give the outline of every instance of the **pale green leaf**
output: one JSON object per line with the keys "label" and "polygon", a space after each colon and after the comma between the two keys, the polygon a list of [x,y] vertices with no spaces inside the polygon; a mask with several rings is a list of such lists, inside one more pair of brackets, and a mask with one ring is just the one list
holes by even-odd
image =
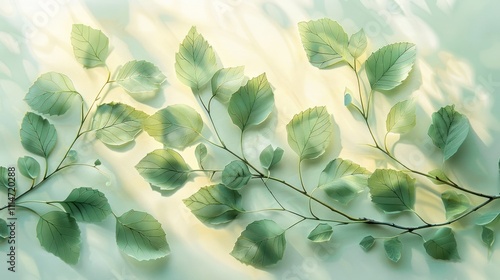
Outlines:
{"label": "pale green leaf", "polygon": [[491,212],[483,214],[476,219],[475,224],[483,226],[488,225],[496,221],[499,216],[500,218],[500,212],[496,211],[497,212]]}
{"label": "pale green leaf", "polygon": [[331,141],[333,130],[333,123],[330,115],[327,111],[326,107],[322,106],[308,109],[307,110],[295,115],[291,121],[287,124],[286,128],[288,137],[287,139],[290,146],[298,155],[301,161],[305,159],[313,159],[322,155],[326,150]]}
{"label": "pale green leaf", "polygon": [[455,239],[454,234],[451,228],[447,227],[444,227],[437,230],[433,236],[433,237],[428,240],[424,243],[424,247],[427,253],[431,256],[436,259],[451,260],[455,261],[460,259],[460,257],[457,248],[457,243]]}
{"label": "pale green leaf", "polygon": [[482,241],[488,248],[489,249],[491,249],[495,240],[495,232],[491,229],[489,227],[483,226],[482,229],[481,237]]}
{"label": "pale green leaf", "polygon": [[310,232],[307,238],[312,241],[315,242],[325,242],[330,240],[332,236],[333,232],[333,227],[325,223],[320,223]]}
{"label": "pale green leaf", "polygon": [[181,44],[178,51],[175,56],[175,69],[179,80],[194,90],[197,91],[207,84],[218,69],[215,53],[212,48],[203,37],[203,36],[198,33],[195,27],[192,27]]}
{"label": "pale green leaf", "polygon": [[183,200],[184,203],[199,220],[205,223],[214,225],[227,223],[235,219],[243,211],[241,200],[241,196],[237,191],[229,189],[223,185],[219,184],[201,188],[195,193],[188,198]]}
{"label": "pale green leaf", "polygon": [[305,22],[300,22],[298,25],[302,43],[309,60],[312,65],[321,69],[329,68],[338,63],[344,61],[345,61],[353,66],[353,58],[348,48],[348,36],[343,29],[337,22],[326,18],[317,20]]}
{"label": "pale green leaf", "polygon": [[82,24],[75,24],[72,26],[71,39],[71,43],[73,47],[73,51],[77,61],[85,67],[90,68],[98,66],[105,65],[105,61],[109,53],[108,49],[109,39],[101,31]]}
{"label": "pale green leaf", "polygon": [[359,244],[366,253],[368,251],[374,246],[375,242],[375,238],[373,236],[369,235],[369,236],[364,237]]}
{"label": "pale green leaf", "polygon": [[112,211],[107,199],[103,193],[96,189],[85,187],[81,187],[72,190],[68,197],[63,201],[57,202],[63,207],[65,211],[73,216],[77,221],[92,222],[99,222],[105,219]]}
{"label": "pale green leaf", "polygon": [[0,218],[0,242],[6,239],[10,236],[8,225],[7,225],[6,221]]}
{"label": "pale green leaf", "polygon": [[270,85],[265,74],[262,74],[248,81],[247,84],[238,89],[230,98],[228,107],[228,111],[233,123],[239,127],[243,131],[250,126],[258,125],[264,121],[269,116],[273,109],[274,105],[274,95]]}
{"label": "pale green leaf", "polygon": [[142,123],[148,116],[147,114],[128,105],[120,103],[106,103],[98,106],[93,117],[91,128],[96,131],[96,137],[105,144],[112,146],[124,145],[134,141],[137,136],[142,130]]}
{"label": "pale green leaf", "polygon": [[0,186],[2,186],[6,188],[9,188],[8,183],[8,169],[6,167],[0,166]]}
{"label": "pale green leaf", "polygon": [[191,169],[186,163],[180,154],[171,149],[158,149],[146,155],[135,167],[143,178],[154,187],[155,187],[161,190],[175,190],[183,186],[187,182],[189,173],[190,173]]}
{"label": "pale green leaf", "polygon": [[269,220],[260,220],[249,224],[237,240],[231,253],[231,255],[243,263],[257,267],[265,267],[276,263],[282,259],[286,246],[285,231],[273,221]]}
{"label": "pale green leaf", "polygon": [[441,198],[446,211],[446,219],[449,220],[455,219],[467,211],[471,206],[469,198],[465,194],[460,194],[453,190],[447,190],[441,194]]}
{"label": "pale green leaf", "polygon": [[344,95],[344,106],[349,106],[352,102],[352,98],[351,94],[346,92]]}
{"label": "pale green leaf", "polygon": [[318,188],[322,189],[331,198],[341,203],[346,204],[356,197],[367,185],[367,180],[370,173],[364,168],[356,164],[349,160],[346,160],[339,158],[329,162],[322,172],[319,179]]}
{"label": "pale green leaf", "polygon": [[235,160],[226,165],[222,173],[222,182],[226,187],[231,189],[236,190],[240,189],[248,183],[252,175],[249,170],[248,166],[244,162],[237,160]]}
{"label": "pale green leaf", "polygon": [[260,154],[259,159],[262,166],[264,169],[269,170],[274,166],[281,161],[284,151],[284,150],[278,147],[275,149],[273,149],[272,145],[268,145]]}
{"label": "pale green leaf", "polygon": [[351,55],[355,58],[357,58],[362,55],[365,50],[367,46],[367,39],[365,33],[363,29],[362,29],[357,32],[357,33],[353,34],[349,40],[348,47],[348,49]]}
{"label": "pale green leaf", "polygon": [[34,113],[28,112],[24,117],[21,126],[20,135],[21,139],[21,143],[26,150],[40,156],[47,158],[52,151],[55,146],[57,139],[57,135],[55,127],[51,124],[44,118]]}
{"label": "pale green leaf", "polygon": [[203,126],[203,122],[201,116],[192,108],[186,105],[180,104],[172,105],[158,111],[144,121],[144,130],[155,139],[166,146],[178,149],[184,149],[192,144],[200,137]]}
{"label": "pale green leaf", "polygon": [[416,109],[414,103],[410,100],[406,100],[397,103],[392,107],[387,117],[386,122],[386,126],[387,132],[398,133],[400,134],[409,132],[416,124]]}
{"label": "pale green leaf", "polygon": [[202,143],[201,143],[197,145],[195,149],[195,156],[200,167],[201,168],[203,168],[203,162],[206,157],[207,157],[208,153],[206,145]]}
{"label": "pale green leaf", "polygon": [[58,257],[68,264],[77,264],[80,254],[81,245],[80,230],[75,219],[70,215],[64,212],[58,211],[52,211],[40,216],[36,229],[37,233],[37,237],[41,245],[44,249]]}
{"label": "pale green leaf", "polygon": [[394,262],[398,262],[400,260],[402,252],[402,248],[403,248],[401,241],[396,237],[388,239],[387,238],[384,242],[384,247],[386,255],[388,259]]}
{"label": "pale green leaf", "polygon": [[38,177],[40,173],[40,166],[38,162],[33,158],[29,156],[25,156],[18,159],[17,163],[20,173],[24,176],[31,179],[34,179]]}
{"label": "pale green leaf", "polygon": [[404,172],[388,169],[378,169],[368,178],[368,186],[370,190],[371,200],[382,210],[387,213],[394,213],[404,211],[413,210],[415,202],[415,180],[405,173]]}
{"label": "pale green leaf", "polygon": [[217,71],[214,75],[211,80],[211,87],[213,96],[222,102],[225,103],[229,102],[231,95],[237,91],[241,87],[244,80],[244,66],[238,66],[240,67],[223,68]]}
{"label": "pale green leaf", "polygon": [[434,144],[443,151],[444,160],[448,159],[456,153],[465,140],[468,134],[470,125],[467,118],[463,115],[454,110],[454,105],[440,108],[438,111],[432,114],[432,123],[428,130],[428,134],[433,141]]}
{"label": "pale green leaf", "polygon": [[159,222],[154,217],[147,213],[133,210],[131,210],[116,218],[116,241],[119,248],[122,252],[135,259],[141,261],[156,259],[164,257],[170,253],[170,249],[166,239],[166,235]]}
{"label": "pale green leaf", "polygon": [[30,88],[25,98],[25,100],[32,109],[40,113],[52,115],[61,115],[68,111],[71,106],[74,99],[80,95],[76,90],[71,80],[64,74],[54,72],[50,72],[41,75]]}
{"label": "pale green leaf", "polygon": [[398,86],[407,78],[409,73],[412,69],[416,58],[416,48],[414,44],[408,43],[397,43],[385,46],[370,55],[365,64],[367,76],[371,86],[372,90],[391,90]]}
{"label": "pale green leaf", "polygon": [[[431,171],[428,173],[438,179],[434,179],[429,179],[435,184],[439,184],[437,185],[445,184],[443,181],[449,181],[449,179],[446,175],[443,170],[439,169],[435,169]],[[439,180],[443,180],[441,181]]]}
{"label": "pale green leaf", "polygon": [[140,97],[143,96],[147,98],[155,95],[158,91],[166,78],[162,72],[152,63],[143,60],[139,61],[128,61],[124,66],[119,69],[117,76],[115,80],[123,89],[134,96]]}

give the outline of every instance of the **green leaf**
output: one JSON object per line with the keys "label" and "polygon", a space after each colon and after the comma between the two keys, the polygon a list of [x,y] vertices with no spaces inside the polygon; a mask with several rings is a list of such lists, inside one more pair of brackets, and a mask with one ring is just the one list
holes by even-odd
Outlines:
{"label": "green leaf", "polygon": [[8,238],[10,234],[9,233],[9,229],[7,224],[6,221],[0,218],[0,242]]}
{"label": "green leaf", "polygon": [[352,102],[352,98],[351,94],[346,92],[344,95],[344,106],[349,106]]}
{"label": "green leaf", "polygon": [[227,223],[235,219],[243,211],[241,200],[241,196],[237,191],[229,189],[223,185],[219,184],[202,188],[188,198],[183,200],[184,203],[201,222],[214,225]]}
{"label": "green leaf", "polygon": [[259,159],[262,166],[264,169],[269,170],[275,165],[281,161],[284,151],[284,150],[278,147],[275,149],[273,149],[272,145],[268,145],[260,154]]}
{"label": "green leaf", "polygon": [[158,149],[146,155],[135,167],[143,178],[152,185],[152,186],[161,190],[175,190],[183,186],[187,182],[189,173],[190,173],[191,169],[186,163],[180,154],[171,149]]}
{"label": "green leaf", "polygon": [[229,102],[231,95],[237,91],[241,87],[244,80],[244,66],[238,66],[240,67],[223,68],[217,71],[214,75],[211,80],[211,87],[213,96],[222,102],[225,103]]}
{"label": "green leaf", "polygon": [[482,230],[481,236],[482,242],[489,248],[487,249],[491,249],[495,240],[495,234],[493,230],[488,227],[484,226],[483,225]]}
{"label": "green leaf", "polygon": [[336,22],[326,18],[313,21],[301,22],[298,25],[302,43],[308,57],[309,61],[312,65],[321,69],[329,68],[340,62],[345,61],[351,65],[353,65],[353,58],[348,48],[348,36],[340,25]]}
{"label": "green leaf", "polygon": [[437,230],[433,236],[433,237],[428,240],[424,243],[424,247],[427,253],[431,256],[436,259],[451,260],[459,260],[460,258],[457,248],[457,244],[452,229],[448,227],[444,227]]}
{"label": "green leaf", "polygon": [[247,127],[260,124],[269,116],[273,109],[274,105],[274,95],[270,85],[265,74],[262,74],[250,80],[236,92],[230,98],[228,107],[228,111],[233,123],[239,127],[243,132]]}
{"label": "green leaf", "polygon": [[333,125],[330,114],[327,111],[326,107],[322,106],[308,109],[307,110],[295,115],[291,121],[286,126],[288,136],[287,139],[290,146],[298,155],[301,161],[305,159],[313,159],[322,155],[330,143],[333,131]]}
{"label": "green leaf", "polygon": [[107,145],[114,146],[124,145],[134,141],[136,137],[142,130],[142,122],[149,116],[145,113],[135,109],[128,105],[120,103],[110,103],[104,104],[98,106],[94,115],[91,128],[96,131],[96,137],[102,142]]}
{"label": "green leaf", "polygon": [[203,168],[203,160],[207,157],[208,153],[206,145],[202,143],[201,143],[197,145],[195,149],[195,156],[200,167],[201,168]]}
{"label": "green leaf", "polygon": [[333,233],[333,227],[325,223],[320,223],[310,232],[307,238],[312,241],[315,242],[325,242],[330,240]]}
{"label": "green leaf", "polygon": [[9,188],[8,183],[8,169],[6,167],[0,166],[0,186],[2,186],[6,188]]}
{"label": "green leaf", "polygon": [[84,67],[91,68],[98,66],[105,65],[105,61],[108,55],[108,48],[109,40],[101,31],[82,24],[75,24],[72,26],[71,39],[74,54],[78,62],[82,64]]}
{"label": "green leaf", "polygon": [[155,139],[166,146],[178,149],[184,149],[194,143],[199,137],[203,128],[203,122],[199,113],[189,106],[181,104],[172,105],[158,111],[144,121],[144,130]]}
{"label": "green leaf", "polygon": [[475,222],[477,226],[478,225],[483,226],[488,225],[496,221],[499,216],[500,216],[500,212],[496,211],[498,212],[491,212],[483,214],[477,218]]}
{"label": "green leaf", "polygon": [[388,169],[378,169],[368,178],[368,186],[370,190],[371,200],[382,210],[387,213],[395,213],[403,211],[413,210],[415,202],[415,180],[405,173],[405,172]]}
{"label": "green leaf", "polygon": [[451,220],[458,217],[467,211],[471,206],[469,198],[465,194],[460,194],[453,190],[447,190],[441,194],[441,198],[445,208],[446,212],[446,219]]}
{"label": "green leaf", "polygon": [[100,166],[102,164],[100,160],[98,158],[96,161],[95,159],[94,166]]}
{"label": "green leaf", "polygon": [[197,32],[196,27],[192,27],[187,34],[179,48],[179,52],[175,55],[175,69],[179,80],[194,90],[197,91],[207,84],[218,69],[215,53],[212,48],[203,37]]}
{"label": "green leaf", "polygon": [[278,226],[274,221],[268,220],[260,220],[249,224],[237,240],[231,253],[231,255],[243,263],[257,267],[265,267],[276,263],[282,259],[286,246],[285,231]]}
{"label": "green leaf", "polygon": [[34,179],[38,177],[40,173],[40,166],[38,162],[33,158],[29,156],[25,156],[18,159],[17,163],[20,173],[24,176],[31,179]]}
{"label": "green leaf", "polygon": [[413,102],[409,100],[405,100],[397,103],[391,109],[387,117],[386,126],[387,132],[398,133],[400,134],[409,132],[416,124],[416,110],[415,106]]}
{"label": "green leaf", "polygon": [[[445,181],[449,181],[449,179],[446,175],[443,170],[439,169],[435,169],[429,172],[428,173],[433,176],[441,180]],[[445,184],[445,183],[436,179],[429,179],[435,184],[440,185]]]}
{"label": "green leaf", "polygon": [[331,198],[343,204],[348,204],[351,200],[355,198],[358,193],[360,193],[367,184],[367,180],[370,173],[364,168],[356,164],[349,160],[344,160],[338,157],[337,159],[330,161],[322,172],[319,179],[318,188],[322,189]]}
{"label": "green leaf", "polygon": [[366,253],[368,251],[374,246],[375,242],[375,238],[373,236],[369,235],[369,236],[364,237],[359,244]]}
{"label": "green leaf", "polygon": [[41,245],[44,249],[58,257],[68,264],[77,264],[80,254],[81,245],[80,230],[75,219],[70,215],[61,211],[51,211],[41,216],[37,224],[37,237]]}
{"label": "green leaf", "polygon": [[393,237],[395,238],[386,239],[384,242],[384,247],[386,255],[388,259],[394,262],[398,262],[400,260],[402,252],[402,244],[398,237]]}
{"label": "green leaf", "polygon": [[25,100],[32,109],[40,113],[52,115],[61,115],[67,112],[69,108],[70,108],[75,97],[80,96],[76,90],[71,80],[64,74],[54,72],[50,72],[41,75],[30,88],[26,96]]}
{"label": "green leaf", "polygon": [[357,33],[353,34],[349,40],[348,47],[348,49],[350,53],[354,58],[358,58],[361,54],[362,55],[365,50],[367,46],[367,39],[363,29],[360,29]]}
{"label": "green leaf", "polygon": [[115,80],[124,90],[133,95],[144,95],[148,97],[152,96],[157,93],[166,78],[162,72],[152,63],[143,60],[139,61],[128,61],[124,66],[119,69],[117,76]]}
{"label": "green leaf", "polygon": [[242,187],[246,185],[251,178],[252,174],[250,172],[248,167],[243,161],[235,160],[226,165],[222,173],[222,182],[227,188],[235,190],[241,189]]}
{"label": "green leaf", "polygon": [[467,118],[463,115],[454,110],[454,105],[450,106],[442,107],[436,112],[432,114],[432,123],[428,130],[428,134],[433,141],[434,144],[443,151],[445,161],[456,153],[468,135],[470,125]]}
{"label": "green leaf", "polygon": [[166,239],[166,235],[159,222],[154,217],[147,213],[133,210],[131,210],[116,218],[116,241],[119,248],[122,252],[135,259],[140,261],[156,259],[164,257],[170,253],[170,249]]}
{"label": "green leaf", "polygon": [[65,211],[73,216],[77,221],[92,222],[99,222],[105,219],[112,211],[107,199],[103,193],[98,190],[86,187],[81,187],[72,190],[68,197],[63,201],[57,202],[63,207]]}
{"label": "green leaf", "polygon": [[393,89],[399,85],[407,78],[409,73],[413,67],[416,57],[416,48],[414,44],[408,43],[395,43],[383,47],[370,55],[365,64],[367,76],[371,86],[372,90],[382,90],[384,91]]}
{"label": "green leaf", "polygon": [[57,136],[55,127],[47,120],[39,115],[29,112],[24,116],[21,126],[20,135],[21,139],[21,143],[26,150],[40,156],[47,158],[52,151],[55,146],[57,140]]}

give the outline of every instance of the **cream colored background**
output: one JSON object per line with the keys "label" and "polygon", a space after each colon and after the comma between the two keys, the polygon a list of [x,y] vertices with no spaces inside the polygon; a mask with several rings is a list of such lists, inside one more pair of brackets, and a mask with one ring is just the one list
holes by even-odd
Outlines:
{"label": "cream colored background", "polygon": [[[395,148],[397,156],[404,162],[419,170],[428,171],[440,165],[441,155],[426,135],[431,113],[448,104],[456,104],[456,109],[467,115],[473,129],[460,151],[446,167],[462,185],[487,193],[499,193],[498,162],[500,155],[499,105],[500,69],[500,21],[497,14],[499,1],[392,1],[266,0],[160,1],[74,1],[70,0],[0,1],[0,166],[10,165],[26,154],[19,142],[19,127],[24,114],[29,108],[22,100],[33,81],[44,72],[55,71],[67,74],[85,98],[90,102],[105,79],[102,69],[85,70],[73,58],[69,37],[72,23],[83,23],[102,30],[110,39],[111,53],[107,61],[112,70],[132,59],[144,59],[155,63],[168,78],[159,97],[146,104],[140,104],[118,88],[112,88],[104,101],[119,101],[139,107],[150,114],[170,104],[182,103],[198,106],[190,90],[175,78],[174,55],[187,31],[194,25],[213,47],[224,66],[245,66],[245,73],[249,78],[265,72],[275,89],[276,110],[265,126],[248,134],[245,139],[245,150],[250,161],[258,160],[258,152],[270,143],[286,148],[284,163],[290,166],[297,160],[286,144],[285,125],[297,112],[316,105],[327,105],[334,118],[336,126],[335,143],[319,163],[307,165],[305,177],[312,189],[325,163],[338,156],[350,159],[372,169],[393,165],[381,155],[362,144],[371,142],[366,129],[342,104],[344,87],[356,88],[354,76],[346,67],[325,71],[318,70],[308,63],[300,41],[297,25],[300,21],[328,17],[341,23],[349,35],[363,27],[368,36],[370,51],[396,41],[410,41],[418,46],[418,61],[410,79],[396,95],[376,96],[379,138],[383,135],[385,116],[392,104],[410,96],[417,101],[418,125],[409,135],[402,137]],[[106,194],[115,212],[120,214],[132,208],[149,212],[162,223],[172,250],[171,256],[157,261],[140,263],[120,254],[114,240],[114,220],[110,217],[100,225],[82,224],[82,250],[80,263],[70,267],[40,247],[35,235],[36,217],[19,211],[17,278],[24,279],[353,279],[365,277],[371,279],[494,279],[499,271],[500,253],[497,243],[490,260],[486,249],[479,239],[480,230],[474,227],[461,230],[462,224],[455,225],[462,261],[455,263],[436,261],[427,256],[416,236],[405,236],[403,256],[399,264],[390,263],[385,257],[380,243],[369,254],[362,251],[357,243],[367,234],[391,235],[395,232],[354,226],[335,228],[333,240],[325,244],[311,244],[305,237],[314,224],[304,222],[287,233],[288,243],[284,258],[275,266],[261,271],[244,265],[229,255],[236,238],[249,222],[266,217],[273,218],[284,227],[294,222],[293,217],[262,213],[249,215],[223,228],[210,228],[202,225],[180,201],[210,182],[200,176],[169,198],[152,191],[133,167],[148,152],[161,146],[143,133],[134,145],[113,151],[89,137],[78,147],[80,161],[91,162],[100,157],[107,176],[101,176],[92,170],[76,169],[63,178],[56,179],[30,197],[34,199],[64,199],[73,187],[90,186],[98,188]],[[417,210],[429,221],[438,222],[444,219],[439,198],[431,195],[428,188],[437,188],[426,180],[419,177]],[[51,119],[58,129],[59,142],[53,156],[61,156],[78,121],[77,106],[71,115]],[[245,205],[249,210],[264,206],[270,199],[256,186],[245,191]],[[366,192],[352,204],[356,215],[383,217],[369,202]],[[236,148],[239,140],[236,127],[229,126],[223,129],[230,145]],[[278,168],[278,175],[297,184],[296,169]],[[183,153],[192,166],[196,166],[192,148]],[[9,277],[1,255],[0,278]],[[230,122],[221,110],[217,117],[226,127]],[[396,218],[402,223],[408,223],[414,219],[407,214]],[[286,198],[286,202],[295,205],[305,201]]]}

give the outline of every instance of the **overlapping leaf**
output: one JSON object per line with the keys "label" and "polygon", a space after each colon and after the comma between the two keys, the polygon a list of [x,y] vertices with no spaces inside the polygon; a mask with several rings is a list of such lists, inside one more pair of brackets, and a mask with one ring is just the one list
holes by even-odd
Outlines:
{"label": "overlapping leaf", "polygon": [[105,65],[105,61],[109,53],[108,48],[109,40],[101,31],[82,24],[74,24],[72,28],[71,37],[71,43],[73,47],[73,51],[77,61],[85,67],[90,68],[98,66]]}
{"label": "overlapping leaf", "polygon": [[73,216],[77,221],[92,222],[99,222],[105,219],[112,211],[107,199],[103,193],[98,190],[87,187],[81,187],[72,190],[68,197],[63,201],[57,202],[63,207],[65,211]]}
{"label": "overlapping leaf", "polygon": [[232,94],[234,93],[241,87],[244,80],[244,66],[238,66],[240,67],[223,68],[217,71],[211,79],[211,87],[213,96],[219,100],[224,103],[228,102],[230,99]]}
{"label": "overlapping leaf", "polygon": [[18,162],[17,162],[20,173],[24,176],[31,179],[34,179],[38,177],[40,173],[40,166],[38,162],[33,158],[29,156],[25,156],[18,159]]}
{"label": "overlapping leaf", "polygon": [[370,189],[371,199],[379,208],[388,213],[394,213],[404,211],[413,210],[415,202],[415,185],[414,187],[415,180],[403,172],[389,169],[378,169],[368,178],[368,186]]}
{"label": "overlapping leaf", "polygon": [[21,126],[20,135],[21,139],[21,143],[26,150],[40,156],[47,158],[52,151],[55,146],[57,139],[57,135],[55,127],[51,124],[44,118],[34,113],[28,112],[24,117]]}
{"label": "overlapping leaf", "polygon": [[124,66],[119,69],[116,79],[115,79],[118,84],[128,92],[134,95],[144,95],[147,97],[154,95],[160,88],[162,83],[164,82],[166,78],[160,70],[152,63],[143,60],[139,61],[128,61]]}
{"label": "overlapping leaf", "polygon": [[268,145],[260,154],[259,159],[262,166],[264,169],[269,170],[275,165],[279,162],[281,161],[284,151],[284,150],[278,147],[275,149],[273,149],[272,145]]}

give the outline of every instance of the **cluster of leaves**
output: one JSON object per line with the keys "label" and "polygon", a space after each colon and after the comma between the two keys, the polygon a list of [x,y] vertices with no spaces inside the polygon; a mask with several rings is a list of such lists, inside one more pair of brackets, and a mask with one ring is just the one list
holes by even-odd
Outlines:
{"label": "cluster of leaves", "polygon": [[[87,133],[94,133],[96,138],[110,146],[119,146],[132,142],[142,130],[143,122],[149,115],[128,105],[120,103],[105,103],[93,108],[102,97],[104,88],[111,83],[116,83],[133,96],[148,95],[156,93],[166,78],[152,63],[144,61],[129,61],[116,72],[116,79],[111,81],[109,69],[107,79],[87,111],[84,100],[69,77],[61,73],[51,72],[42,74],[29,89],[25,100],[34,112],[27,112],[22,121],[20,132],[21,145],[36,157],[26,156],[17,159],[17,170],[32,183],[27,189],[18,185],[17,192],[23,192],[15,197],[16,209],[26,210],[39,216],[35,234],[43,248],[69,264],[78,263],[82,244],[78,222],[99,223],[103,221],[111,214],[116,218],[116,242],[120,251],[137,260],[149,260],[167,256],[170,251],[165,232],[158,221],[148,213],[131,210],[119,216],[114,214],[103,192],[95,188],[81,187],[73,189],[65,200],[43,201],[23,200],[59,173],[68,167],[85,166],[97,169],[101,163],[98,159],[92,164],[76,162],[76,151],[72,149],[77,140]],[[101,31],[81,24],[76,24],[72,27],[71,42],[76,60],[86,68],[103,67],[107,69],[106,62],[109,40]],[[52,152],[58,143],[58,134],[55,126],[45,116],[64,116],[77,100],[81,103],[81,117],[77,133],[61,159],[54,158]],[[0,219],[0,241],[6,238],[7,226],[5,220]],[[7,188],[7,168],[0,166],[1,184]],[[35,203],[42,203],[48,210],[39,211],[31,206]],[[0,209],[7,213],[8,206],[4,206]],[[35,157],[43,161],[43,167]]]}

